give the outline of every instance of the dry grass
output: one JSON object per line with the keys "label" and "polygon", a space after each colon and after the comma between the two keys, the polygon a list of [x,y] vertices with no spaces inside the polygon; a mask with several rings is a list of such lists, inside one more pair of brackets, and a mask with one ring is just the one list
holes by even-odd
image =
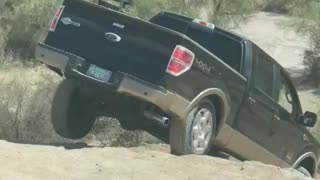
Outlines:
{"label": "dry grass", "polygon": [[[16,142],[38,144],[52,144],[71,143],[75,141],[66,140],[60,137],[54,132],[51,122],[51,103],[55,90],[62,78],[52,72],[48,69],[42,66],[34,68],[23,67],[22,65],[13,65],[9,63],[0,69],[0,139],[3,139]],[[91,133],[81,141],[84,141],[93,145],[106,146],[123,146],[127,147],[138,146],[142,141],[147,142],[160,142],[160,141],[141,131],[127,131],[121,128],[120,124],[116,119],[105,117],[99,117],[97,122]]]}
{"label": "dry grass", "polygon": [[54,141],[60,141],[61,139],[57,136],[56,136],[51,127],[50,121],[50,105],[54,90],[60,80],[54,74],[50,73],[43,68],[38,68],[34,69],[17,67],[8,67],[4,70],[1,70],[0,75],[0,100],[1,98],[0,107],[0,136],[4,138],[12,141],[34,143],[40,142],[43,143],[48,143]]}

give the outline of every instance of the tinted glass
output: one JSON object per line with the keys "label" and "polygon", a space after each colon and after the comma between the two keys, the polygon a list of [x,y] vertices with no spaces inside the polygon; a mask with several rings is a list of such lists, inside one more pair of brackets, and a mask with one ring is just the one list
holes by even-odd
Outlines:
{"label": "tinted glass", "polygon": [[196,26],[190,26],[187,31],[186,34],[189,37],[204,47],[207,48],[207,44],[209,35],[209,32],[204,30],[203,28],[199,28],[198,25]]}
{"label": "tinted glass", "polygon": [[242,48],[241,43],[228,37],[228,36],[224,35],[221,33],[214,31],[207,30],[207,31],[203,28],[199,28],[198,24],[197,26],[191,26],[189,27],[186,35],[197,42],[198,43],[203,46],[226,63],[236,70],[240,72],[241,64],[242,52]]}
{"label": "tinted glass", "polygon": [[274,69],[274,64],[268,60],[268,56],[263,53],[262,51],[258,50],[256,53],[256,59],[255,78],[255,87],[259,89],[269,96],[272,97],[273,97],[273,89]]}
{"label": "tinted glass", "polygon": [[207,49],[224,61],[233,68],[238,71],[240,71],[241,65],[242,51],[242,47],[241,43],[219,33],[218,32],[214,32],[209,38]]}
{"label": "tinted glass", "polygon": [[164,15],[165,16],[158,16],[150,20],[150,22],[154,23],[159,25],[176,31],[179,32],[183,33],[189,22],[188,22],[174,18],[169,17]]}
{"label": "tinted glass", "polygon": [[292,102],[292,97],[291,93],[289,89],[289,87],[286,80],[282,75],[281,77],[280,88],[279,92],[279,96],[278,103],[285,109],[290,113],[292,113],[293,107]]}

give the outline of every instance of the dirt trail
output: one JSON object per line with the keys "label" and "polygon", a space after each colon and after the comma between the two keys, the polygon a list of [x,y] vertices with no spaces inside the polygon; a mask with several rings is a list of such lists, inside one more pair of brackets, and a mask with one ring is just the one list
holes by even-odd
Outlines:
{"label": "dirt trail", "polygon": [[48,179],[46,180],[66,179],[70,180],[74,179],[79,180],[84,179],[107,180],[141,180],[145,179],[160,180],[177,180],[182,179],[191,180],[195,179],[208,180],[214,179],[229,180],[271,180],[285,180],[283,179],[293,180],[304,179],[301,174],[293,170],[286,170],[256,162],[247,162],[243,163],[233,162],[227,160],[208,157],[191,156],[177,157],[166,153],[146,150],[145,148],[134,148],[130,149],[120,148],[90,148],[78,150],[65,150],[62,148],[44,146],[24,145],[14,144],[0,141],[0,161],[2,165],[0,169],[0,179],[22,179],[26,180],[30,179]]}
{"label": "dirt trail", "polygon": [[309,39],[306,37],[296,33],[293,29],[288,28],[288,24],[290,23],[290,19],[286,16],[273,13],[268,13],[262,12],[254,15],[245,23],[239,28],[234,31],[252,40],[261,47],[269,54],[273,57],[284,67],[289,71],[294,79],[299,91],[300,99],[304,110],[308,110],[316,112],[320,111],[320,92],[314,87],[309,86],[306,84],[299,82],[299,79],[304,76],[303,71],[304,68],[303,63],[304,51],[309,45]]}
{"label": "dirt trail", "polygon": [[287,27],[290,20],[287,16],[272,13],[268,13],[262,12],[252,16],[247,23],[245,23],[239,28],[234,31],[252,40],[266,51],[280,63],[283,67],[290,69],[299,69],[303,68],[302,63],[304,51],[309,45],[309,38],[297,34],[294,30]]}

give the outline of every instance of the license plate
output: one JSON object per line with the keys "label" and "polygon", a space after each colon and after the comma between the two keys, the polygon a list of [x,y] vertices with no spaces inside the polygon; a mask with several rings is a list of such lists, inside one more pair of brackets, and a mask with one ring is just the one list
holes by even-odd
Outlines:
{"label": "license plate", "polygon": [[94,65],[90,65],[90,66],[87,72],[87,75],[94,78],[104,82],[108,82],[109,81],[112,74],[112,72],[108,70],[104,69]]}

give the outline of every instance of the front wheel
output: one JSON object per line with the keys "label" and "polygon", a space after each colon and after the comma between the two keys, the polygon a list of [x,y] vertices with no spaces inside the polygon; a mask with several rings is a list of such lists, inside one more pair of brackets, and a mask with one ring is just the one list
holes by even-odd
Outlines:
{"label": "front wheel", "polygon": [[297,169],[297,171],[298,171],[307,177],[312,177],[312,176],[309,171],[305,168],[301,166],[300,165]]}
{"label": "front wheel", "polygon": [[172,120],[170,127],[170,139],[171,153],[177,155],[194,154],[203,155],[207,154],[210,150],[212,146],[216,131],[217,121],[215,108],[211,101],[207,99],[204,99],[188,113],[186,120]]}
{"label": "front wheel", "polygon": [[53,127],[57,134],[65,138],[72,139],[80,139],[87,135],[93,126],[95,122],[96,118],[95,107],[94,109],[93,101],[89,98],[81,94],[81,90],[80,86],[73,81],[66,78],[59,86],[56,91],[53,101],[52,106],[52,121]]}

